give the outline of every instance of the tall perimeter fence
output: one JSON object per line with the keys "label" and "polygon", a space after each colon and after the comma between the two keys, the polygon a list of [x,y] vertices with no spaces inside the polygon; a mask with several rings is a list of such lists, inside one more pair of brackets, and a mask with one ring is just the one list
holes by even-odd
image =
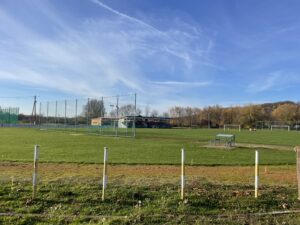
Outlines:
{"label": "tall perimeter fence", "polygon": [[93,134],[101,135],[118,136],[135,137],[136,102],[136,94],[130,94],[128,95],[120,95],[107,97],[78,99],[65,100],[49,101],[36,103],[36,114],[35,123],[40,126],[41,129],[50,130],[61,130],[75,132],[87,132]]}
{"label": "tall perimeter fence", "polygon": [[14,107],[2,108],[0,106],[0,122],[1,126],[9,124],[14,124],[18,123],[19,108],[18,107]]}

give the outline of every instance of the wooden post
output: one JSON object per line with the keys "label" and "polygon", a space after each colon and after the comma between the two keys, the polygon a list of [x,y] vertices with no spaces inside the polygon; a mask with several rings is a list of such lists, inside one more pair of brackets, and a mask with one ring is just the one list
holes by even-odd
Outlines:
{"label": "wooden post", "polygon": [[184,200],[185,184],[185,151],[183,148],[181,151],[181,200]]}
{"label": "wooden post", "polygon": [[102,201],[106,200],[105,199],[105,190],[107,186],[107,168],[108,152],[108,148],[106,147],[104,147],[104,154],[103,169],[103,179],[102,194]]}
{"label": "wooden post", "polygon": [[38,176],[38,169],[39,153],[39,147],[40,146],[36,145],[34,147],[34,163],[33,180],[33,189],[32,198],[33,200],[36,196]]}
{"label": "wooden post", "polygon": [[255,198],[259,197],[258,196],[258,192],[259,180],[259,153],[256,149],[255,154]]}
{"label": "wooden post", "polygon": [[300,146],[297,146],[293,149],[296,151],[297,163],[297,174],[298,190],[298,200],[300,200]]}

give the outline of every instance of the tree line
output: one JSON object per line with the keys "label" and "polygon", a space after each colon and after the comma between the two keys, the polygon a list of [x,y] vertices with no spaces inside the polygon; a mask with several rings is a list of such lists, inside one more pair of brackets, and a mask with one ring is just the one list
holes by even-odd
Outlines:
{"label": "tree line", "polygon": [[148,106],[145,107],[144,111],[138,107],[136,107],[132,104],[128,104],[116,107],[108,113],[105,108],[104,103],[100,100],[92,99],[88,104],[84,106],[84,110],[85,117],[92,118],[107,116],[117,116],[121,117],[130,115],[133,116],[136,109],[136,115],[156,117],[158,116],[171,118],[171,122],[173,126],[184,127],[207,127],[216,128],[221,127],[225,124],[239,124],[246,128],[255,127],[258,121],[284,121],[292,123],[297,123],[300,119],[300,103],[288,101],[272,103],[258,104],[250,104],[243,106],[237,106],[223,107],[219,105],[210,106],[202,108],[192,107],[184,107],[176,106],[172,107],[166,112],[159,114],[157,109],[152,109]]}
{"label": "tree line", "polygon": [[[171,122],[173,126],[184,127],[206,127],[217,128],[221,127],[225,124],[239,124],[246,128],[255,127],[258,121],[285,121],[294,124],[300,121],[300,103],[296,103],[291,101],[283,101],[285,102],[280,102],[260,104],[250,104],[243,106],[237,106],[223,107],[219,105],[210,106],[202,108],[192,107],[184,107],[176,106],[172,107],[166,112],[159,114],[158,110],[152,109],[148,106],[145,107],[144,111],[138,107],[136,107],[136,115],[140,115],[154,117],[158,116],[171,118]],[[102,100],[91,100],[90,105],[85,106],[85,114],[91,118],[99,117],[107,115]],[[127,104],[114,109],[115,110],[110,111],[109,116],[123,116],[134,115],[135,110],[135,106],[131,104]]]}
{"label": "tree line", "polygon": [[[287,121],[293,124],[300,123],[300,102],[297,103],[289,101],[272,103],[258,104],[250,104],[243,106],[237,106],[223,107],[219,105],[208,106],[203,108],[191,107],[184,107],[176,106],[169,108],[169,110],[160,114],[157,109],[152,109],[148,106],[145,107],[144,112],[141,108],[136,107],[132,104],[128,104],[120,106],[114,106],[109,109],[106,109],[103,100],[91,99],[87,104],[83,106],[82,114],[79,114],[77,122],[87,123],[87,118],[89,119],[108,116],[116,117],[129,116],[133,116],[136,109],[136,115],[155,117],[159,116],[162,117],[170,117],[172,126],[185,127],[206,127],[217,128],[221,127],[225,124],[239,124],[246,128],[254,127],[258,121]],[[28,122],[32,120],[30,115],[19,114],[19,121]],[[52,116],[54,121],[55,118]]]}
{"label": "tree line", "polygon": [[187,127],[214,127],[216,128],[221,127],[225,124],[239,124],[246,128],[255,127],[258,121],[287,121],[293,124],[297,123],[300,119],[300,103],[297,103],[289,101],[281,102],[261,104],[250,104],[243,106],[239,106],[223,107],[218,105],[210,106],[200,109],[201,108],[185,107],[180,107],[176,106],[169,109],[169,114],[172,119],[172,123],[174,126]]}

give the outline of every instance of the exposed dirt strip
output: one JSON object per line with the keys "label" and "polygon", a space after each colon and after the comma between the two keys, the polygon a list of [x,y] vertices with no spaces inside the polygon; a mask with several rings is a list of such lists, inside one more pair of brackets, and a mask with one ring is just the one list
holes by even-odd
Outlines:
{"label": "exposed dirt strip", "polygon": [[293,151],[294,149],[294,147],[293,146],[289,146],[273,145],[260,144],[244,143],[236,143],[235,146],[239,147],[252,148],[256,148],[273,149],[280,150]]}
{"label": "exposed dirt strip", "polygon": [[[191,181],[194,179],[202,179],[206,181],[213,182],[231,184],[253,184],[254,180],[254,167],[248,166],[219,166],[215,167],[199,166],[187,166],[186,169],[187,180]],[[112,179],[119,179],[117,178],[136,180],[143,180],[147,179],[162,183],[173,182],[178,180],[180,176],[180,166],[162,165],[108,165],[108,176]],[[94,179],[101,178],[102,174],[102,165],[100,164],[51,163],[39,163],[39,175],[40,179],[45,181],[52,180],[76,177],[77,178],[89,178]],[[260,178],[261,184],[269,185],[288,186],[297,186],[296,171],[296,166],[286,165],[288,166],[260,166]],[[15,181],[20,179],[25,180],[31,180],[33,168],[33,163],[5,162],[0,162],[0,180],[4,181],[11,180],[12,176]]]}

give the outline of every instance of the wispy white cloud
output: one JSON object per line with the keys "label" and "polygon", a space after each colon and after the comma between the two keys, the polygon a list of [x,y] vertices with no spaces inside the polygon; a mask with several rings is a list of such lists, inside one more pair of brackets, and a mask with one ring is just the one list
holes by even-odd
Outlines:
{"label": "wispy white cloud", "polygon": [[253,83],[248,86],[248,91],[252,92],[257,93],[261,92],[266,91],[274,87],[278,81],[278,80],[280,77],[279,73],[277,72],[272,74],[271,74],[266,77],[263,77],[265,78],[258,81],[260,82],[257,82]]}
{"label": "wispy white cloud", "polygon": [[280,71],[275,71],[263,76],[262,76],[253,83],[249,84],[247,88],[247,91],[251,93],[258,93],[262,92],[273,91],[284,90],[300,83],[300,79],[298,75],[296,74],[292,74],[288,72]]}
{"label": "wispy white cloud", "polygon": [[167,86],[171,86],[188,87],[205,87],[211,85],[212,83],[211,81],[195,82],[173,81],[156,81],[151,83],[154,83],[152,84]]}
{"label": "wispy white cloud", "polygon": [[[49,29],[54,28],[51,34],[40,32],[17,16],[0,7],[0,80],[6,81],[64,92],[79,96],[98,96],[129,92],[137,92],[143,95],[143,100],[152,99],[158,96],[165,98],[179,90],[184,90],[191,87],[200,88],[210,85],[211,81],[207,81],[203,78],[198,76],[199,68],[215,66],[206,59],[210,51],[214,46],[213,41],[197,28],[183,22],[170,23],[168,29],[160,30],[144,21],[118,11],[96,0],[92,1],[100,6],[99,10],[107,10],[114,15],[109,19],[101,17],[87,18],[82,18],[76,26],[65,20],[62,12],[56,11],[46,5],[38,4],[36,6],[48,22]],[[166,82],[158,82],[163,78]]]}
{"label": "wispy white cloud", "polygon": [[91,1],[109,11],[123,18],[132,24],[140,25],[142,29],[147,31],[147,36],[152,36],[167,44],[165,44],[159,48],[160,52],[164,52],[179,58],[184,61],[186,66],[189,68],[191,68],[193,64],[202,64],[206,66],[210,66],[216,68],[220,68],[219,66],[215,65],[203,56],[203,51],[207,53],[213,48],[214,44],[212,39],[206,40],[204,48],[199,49],[199,46],[195,45],[191,48],[190,44],[195,44],[201,37],[203,43],[203,35],[198,28],[182,21],[180,24],[182,26],[189,29],[192,33],[187,32],[184,30],[180,30],[175,28],[171,28],[165,31],[162,31],[146,22],[142,20],[126,14],[112,8],[102,2],[98,0],[91,0]]}
{"label": "wispy white cloud", "polygon": [[119,16],[129,20],[130,21],[137,23],[147,28],[149,28],[163,35],[165,34],[159,30],[158,29],[143,21],[134,17],[130,16],[112,8],[98,0],[91,0],[91,1],[109,11]]}

